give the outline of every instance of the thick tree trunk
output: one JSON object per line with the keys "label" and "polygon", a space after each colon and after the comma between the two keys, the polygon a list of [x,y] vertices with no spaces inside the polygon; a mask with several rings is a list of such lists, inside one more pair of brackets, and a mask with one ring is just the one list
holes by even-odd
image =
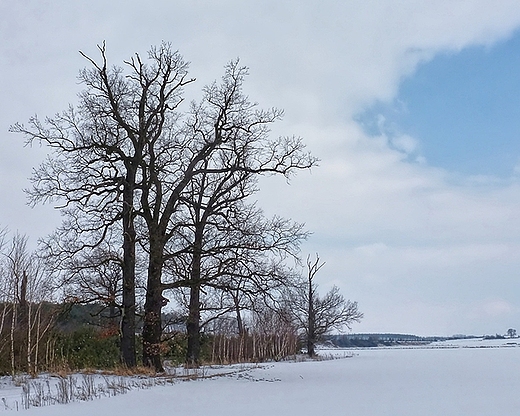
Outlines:
{"label": "thick tree trunk", "polygon": [[234,303],[237,322],[237,326],[238,334],[242,338],[245,334],[245,329],[242,318],[241,314],[241,310],[238,293],[232,295]]}
{"label": "thick tree trunk", "polygon": [[191,282],[190,291],[189,312],[188,316],[187,327],[188,344],[187,348],[186,363],[191,366],[197,366],[200,361],[201,344],[200,339],[200,289],[202,250],[202,231],[198,230],[195,235],[194,249],[192,261],[190,278]]}
{"label": "thick tree trunk", "polygon": [[135,267],[136,263],[135,252],[136,234],[134,226],[133,213],[133,200],[135,175],[128,174],[123,194],[123,259],[122,282],[122,299],[123,307],[121,319],[121,347],[120,345],[122,363],[128,367],[136,367],[135,335],[136,331],[135,316]]}
{"label": "thick tree trunk", "polygon": [[187,331],[188,341],[186,363],[190,366],[198,366],[200,359],[201,346],[200,337],[200,289],[199,285],[193,285],[190,289],[190,293],[189,312],[187,324]]}
{"label": "thick tree trunk", "polygon": [[161,359],[161,340],[162,330],[161,315],[164,304],[164,299],[162,295],[162,287],[161,280],[163,263],[162,258],[163,248],[161,243],[156,238],[150,237],[150,250],[145,308],[145,312],[142,337],[143,337],[143,365],[154,368],[156,372],[164,372]]}

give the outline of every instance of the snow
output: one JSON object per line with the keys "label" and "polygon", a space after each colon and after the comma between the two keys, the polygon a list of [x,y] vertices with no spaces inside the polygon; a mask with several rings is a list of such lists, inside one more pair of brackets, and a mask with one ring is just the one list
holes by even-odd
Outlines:
{"label": "snow", "polygon": [[[143,389],[134,389],[125,394],[89,401],[33,408],[22,412],[27,415],[80,416],[93,415],[136,416],[150,413],[186,416],[208,414],[213,416],[318,415],[400,416],[413,415],[457,416],[472,415],[520,415],[520,340],[508,340],[467,340],[436,343],[426,346],[349,350],[322,350],[320,354],[341,356],[347,354],[352,357],[315,361],[270,363],[257,366],[237,366],[204,370],[204,375],[228,373],[217,377],[186,381]],[[0,397],[15,390],[12,385],[1,385]]]}

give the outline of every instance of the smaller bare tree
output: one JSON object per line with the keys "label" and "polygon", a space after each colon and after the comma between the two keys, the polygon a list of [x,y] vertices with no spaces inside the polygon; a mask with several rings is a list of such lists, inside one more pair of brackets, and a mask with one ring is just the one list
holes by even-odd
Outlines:
{"label": "smaller bare tree", "polygon": [[314,280],[317,274],[325,264],[320,259],[317,253],[314,262],[309,254],[307,261],[307,275],[298,286],[289,291],[287,302],[296,324],[300,330],[307,346],[307,353],[310,358],[316,355],[315,349],[316,343],[322,340],[324,336],[334,330],[351,329],[352,324],[361,320],[364,316],[358,309],[358,303],[346,300],[335,285],[321,298],[318,293],[318,287]]}
{"label": "smaller bare tree", "polygon": [[0,320],[0,337],[3,341],[0,346],[0,354],[2,354],[7,346],[9,351],[10,370],[13,375],[20,370],[35,374],[39,369],[42,352],[42,343],[48,335],[54,321],[54,313],[57,308],[51,303],[53,290],[41,259],[27,249],[27,236],[16,233],[5,249],[0,252],[0,290],[2,309]]}

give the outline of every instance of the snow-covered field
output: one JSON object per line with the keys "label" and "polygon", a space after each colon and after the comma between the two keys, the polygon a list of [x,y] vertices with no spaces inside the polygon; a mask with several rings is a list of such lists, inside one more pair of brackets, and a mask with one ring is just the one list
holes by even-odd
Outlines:
{"label": "snow-covered field", "polygon": [[[231,368],[206,370],[205,374],[229,372],[227,375],[132,390],[125,394],[88,401],[21,410],[24,414],[61,416],[112,415],[139,416],[147,414],[188,416],[195,415],[227,416],[306,415],[402,416],[411,415],[460,416],[469,415],[520,416],[520,339],[508,340],[471,340],[436,343],[420,347],[320,351],[325,355],[330,354],[342,356],[346,353],[354,356],[330,360],[265,364],[256,367],[238,366]],[[7,396],[12,400],[22,392],[7,382],[0,387],[0,399]]]}

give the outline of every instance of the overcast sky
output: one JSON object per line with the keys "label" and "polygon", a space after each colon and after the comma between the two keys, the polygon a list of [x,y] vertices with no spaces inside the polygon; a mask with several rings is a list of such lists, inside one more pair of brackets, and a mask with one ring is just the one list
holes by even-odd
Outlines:
{"label": "overcast sky", "polygon": [[520,18],[519,0],[425,1],[342,0],[248,1],[189,0],[165,1],[110,1],[21,0],[0,2],[0,224],[29,235],[33,242],[52,231],[60,217],[51,207],[27,208],[22,188],[29,186],[27,179],[44,156],[44,149],[23,147],[23,137],[7,132],[11,123],[26,122],[31,115],[50,116],[76,102],[78,71],[88,64],[77,51],[96,57],[96,45],[106,40],[110,62],[118,65],[137,51],[144,56],[149,47],[169,40],[191,63],[191,75],[198,79],[188,94],[196,98],[202,86],[220,77],[226,62],[237,57],[251,70],[244,89],[261,106],[284,108],[285,119],[273,128],[273,135],[301,135],[312,152],[321,160],[319,167],[296,176],[290,183],[274,178],[263,179],[259,202],[268,214],[280,214],[305,223],[313,234],[304,247],[304,254],[318,252],[326,264],[317,279],[324,291],[336,283],[346,297],[357,301],[366,318],[352,328],[356,332],[401,332],[429,335],[504,333],[509,327],[520,328]]}

